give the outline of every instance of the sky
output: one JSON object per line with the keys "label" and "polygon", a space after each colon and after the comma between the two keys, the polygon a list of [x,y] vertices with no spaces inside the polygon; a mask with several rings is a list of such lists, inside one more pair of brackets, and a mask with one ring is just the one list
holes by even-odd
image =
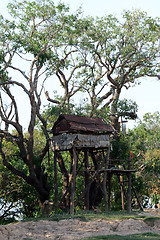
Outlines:
{"label": "sky", "polygon": [[118,17],[120,16],[123,10],[128,10],[139,9],[145,11],[150,15],[154,17],[160,16],[159,15],[160,5],[160,1],[158,0],[65,0],[62,2],[64,2],[70,6],[70,8],[74,10],[81,6],[86,16],[87,15],[98,16],[102,16],[106,14],[113,14]]}
{"label": "sky", "polygon": [[[63,0],[63,2],[70,7],[71,12],[73,12],[81,6],[84,13],[84,15],[97,16],[101,17],[107,14],[112,14],[120,19],[123,10],[131,10],[138,9],[146,12],[152,17],[160,17],[160,0]],[[160,111],[160,82],[156,79],[144,78],[141,80],[141,84],[128,90],[123,90],[120,98],[126,98],[134,100],[138,105],[138,117],[142,120],[143,115],[148,112],[154,113],[156,111]],[[11,0],[0,0],[0,14],[7,16],[6,5]],[[131,121],[129,127],[134,126],[137,122]],[[59,0],[55,0],[56,4]]]}

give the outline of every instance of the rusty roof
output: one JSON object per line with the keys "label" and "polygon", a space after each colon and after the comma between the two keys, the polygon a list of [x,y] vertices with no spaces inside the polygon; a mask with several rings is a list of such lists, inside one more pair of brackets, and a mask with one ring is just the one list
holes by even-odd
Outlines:
{"label": "rusty roof", "polygon": [[113,130],[111,126],[103,121],[102,119],[98,118],[94,118],[83,116],[71,115],[61,114],[58,119],[55,123],[52,129],[52,133],[55,135],[63,133],[76,133],[74,132],[91,134],[94,133],[109,133],[113,132]]}

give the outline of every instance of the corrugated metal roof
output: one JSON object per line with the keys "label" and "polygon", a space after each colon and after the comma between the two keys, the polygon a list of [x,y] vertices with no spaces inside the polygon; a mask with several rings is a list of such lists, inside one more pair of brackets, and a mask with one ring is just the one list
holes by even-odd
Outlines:
{"label": "corrugated metal roof", "polygon": [[109,133],[113,132],[112,128],[109,124],[105,123],[102,119],[98,118],[93,118],[82,116],[73,115],[69,115],[61,114],[58,119],[55,123],[53,127],[52,131],[54,135],[60,134],[65,132],[66,133],[85,132],[89,134],[94,133]]}

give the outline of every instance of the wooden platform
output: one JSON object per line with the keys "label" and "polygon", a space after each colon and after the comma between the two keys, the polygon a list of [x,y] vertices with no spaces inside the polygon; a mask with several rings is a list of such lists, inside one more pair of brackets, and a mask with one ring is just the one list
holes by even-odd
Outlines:
{"label": "wooden platform", "polygon": [[[121,169],[101,169],[97,171],[102,172],[116,173],[127,173],[136,172],[136,170],[131,170],[125,169],[127,170]],[[90,170],[90,172],[94,172],[94,170]]]}

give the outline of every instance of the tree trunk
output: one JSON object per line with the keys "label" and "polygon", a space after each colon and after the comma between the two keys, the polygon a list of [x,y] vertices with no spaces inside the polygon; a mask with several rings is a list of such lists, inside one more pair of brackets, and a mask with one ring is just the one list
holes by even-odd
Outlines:
{"label": "tree trunk", "polygon": [[113,89],[113,101],[111,107],[111,114],[110,118],[111,120],[111,124],[114,129],[119,132],[120,130],[120,125],[118,121],[119,117],[117,114],[117,101],[118,101],[121,90],[120,88],[116,88],[118,89]]}
{"label": "tree trunk", "polygon": [[50,191],[51,187],[48,186],[47,181],[47,176],[43,173],[41,173],[41,178],[39,179],[35,179],[34,177],[33,182],[34,183],[30,185],[33,185],[38,193],[39,199],[39,205],[40,209],[42,207],[44,202],[47,200],[49,201],[50,195]]}
{"label": "tree trunk", "polygon": [[110,118],[112,127],[118,132],[120,131],[120,124],[118,120],[119,120],[119,117],[113,114],[111,114]]}
{"label": "tree trunk", "polygon": [[45,195],[40,194],[42,195],[39,194],[39,208],[41,209],[45,201],[48,200],[49,202],[49,199],[50,193],[49,193]]}
{"label": "tree trunk", "polygon": [[63,197],[64,195],[63,199],[64,199],[63,203],[61,207],[65,209],[68,208],[69,208],[70,204],[70,191],[69,186],[70,188],[69,183],[69,176],[64,163],[62,156],[59,152],[58,154],[57,152],[58,162],[63,178]]}

